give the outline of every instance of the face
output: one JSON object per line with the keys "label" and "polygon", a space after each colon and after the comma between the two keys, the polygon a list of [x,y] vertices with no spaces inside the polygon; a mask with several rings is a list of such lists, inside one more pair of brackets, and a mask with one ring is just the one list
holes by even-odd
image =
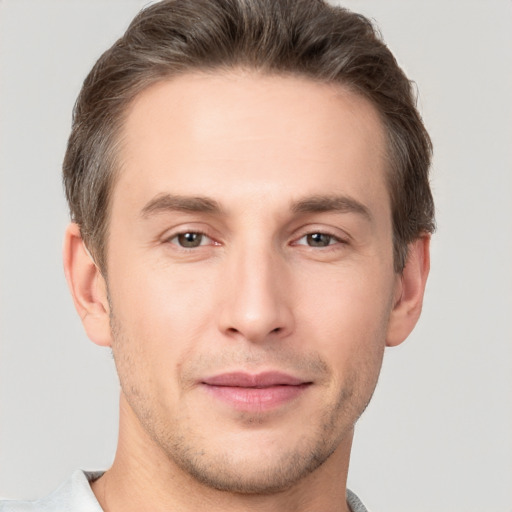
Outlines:
{"label": "face", "polygon": [[342,88],[298,78],[268,76],[234,71],[228,74],[192,74],[156,84],[139,95],[131,106],[122,135],[121,171],[113,193],[107,260],[113,351],[125,400],[132,412],[133,432],[141,427],[156,448],[181,470],[214,488],[243,492],[268,492],[287,488],[330,460],[349,442],[353,425],[369,401],[377,380],[397,284],[393,269],[391,211],[385,180],[385,145],[383,129],[375,109],[365,100]]}

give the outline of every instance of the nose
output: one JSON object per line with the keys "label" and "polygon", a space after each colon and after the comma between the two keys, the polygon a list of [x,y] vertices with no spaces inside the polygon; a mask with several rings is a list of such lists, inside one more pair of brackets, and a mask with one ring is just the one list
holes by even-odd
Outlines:
{"label": "nose", "polygon": [[220,320],[219,327],[226,336],[242,338],[253,343],[263,343],[268,341],[281,339],[289,335],[294,329],[294,321],[290,285],[286,263],[279,255],[273,254],[271,249],[259,249],[252,247],[245,250],[236,251],[227,258],[229,262],[224,269],[222,287],[225,298],[220,314]]}

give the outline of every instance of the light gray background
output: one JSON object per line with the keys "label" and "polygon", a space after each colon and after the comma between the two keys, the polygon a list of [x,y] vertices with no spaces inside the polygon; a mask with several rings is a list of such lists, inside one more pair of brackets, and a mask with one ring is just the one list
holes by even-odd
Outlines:
{"label": "light gray background", "polygon": [[[512,82],[512,3],[507,0],[412,1],[352,0],[343,4],[376,19],[398,60],[420,88],[420,107],[436,146],[432,185],[436,197],[439,227],[432,244],[432,270],[422,319],[410,339],[401,347],[387,350],[382,376],[372,404],[359,423],[348,483],[371,509],[381,512],[430,511],[512,511]],[[75,468],[100,469],[110,465],[116,445],[118,387],[110,354],[87,341],[69,297],[62,271],[60,251],[67,215],[60,182],[60,167],[70,124],[71,109],[83,78],[101,52],[120,35],[131,18],[146,2],[138,0],[110,1],[76,0],[0,0],[0,246],[0,496],[33,498],[50,491]]]}

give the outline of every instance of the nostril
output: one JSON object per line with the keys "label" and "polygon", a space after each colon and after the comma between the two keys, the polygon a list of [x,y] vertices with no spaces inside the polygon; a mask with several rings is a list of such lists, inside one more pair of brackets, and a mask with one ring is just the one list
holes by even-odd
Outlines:
{"label": "nostril", "polygon": [[281,331],[281,327],[278,327],[274,329],[270,332],[273,333],[279,333]]}

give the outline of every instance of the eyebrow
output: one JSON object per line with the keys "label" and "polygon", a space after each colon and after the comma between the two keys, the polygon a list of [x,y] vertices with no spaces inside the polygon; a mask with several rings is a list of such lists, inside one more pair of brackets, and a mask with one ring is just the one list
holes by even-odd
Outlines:
{"label": "eyebrow", "polygon": [[199,212],[213,214],[221,214],[223,210],[217,201],[206,197],[198,196],[184,196],[168,194],[161,194],[150,200],[141,211],[141,217],[148,217],[153,214],[175,211],[188,212]]}
{"label": "eyebrow", "polygon": [[[174,195],[165,193],[159,195],[152,199],[145,205],[141,211],[141,217],[148,217],[154,214],[174,211],[207,213],[219,215],[225,212],[218,202],[210,198],[201,196],[188,196]],[[364,217],[370,221],[373,219],[369,209],[362,203],[348,196],[330,195],[323,195],[319,196],[312,196],[293,202],[291,206],[291,212],[300,214],[329,212],[348,213],[355,213]]]}
{"label": "eyebrow", "polygon": [[360,215],[366,218],[367,220],[372,221],[373,217],[368,207],[362,203],[348,196],[330,195],[314,196],[305,198],[301,200],[297,201],[292,204],[292,211],[295,213],[318,213],[327,212],[354,213]]}

